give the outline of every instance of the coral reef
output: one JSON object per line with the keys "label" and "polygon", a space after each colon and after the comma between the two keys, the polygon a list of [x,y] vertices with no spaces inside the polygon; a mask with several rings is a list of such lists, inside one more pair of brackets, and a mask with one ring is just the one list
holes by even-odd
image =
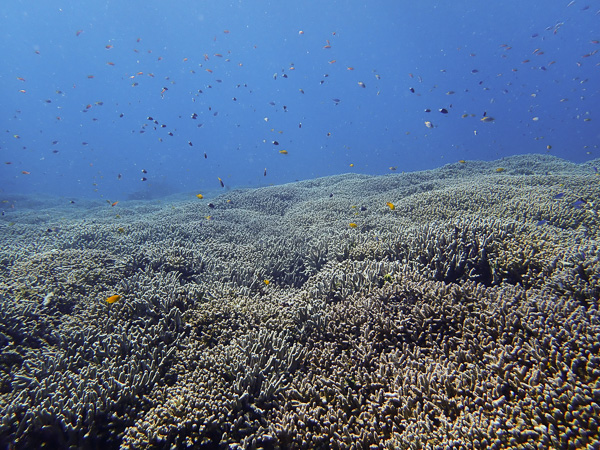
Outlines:
{"label": "coral reef", "polygon": [[[578,165],[547,156],[527,155],[489,163],[452,164],[433,171],[383,176],[343,175],[259,189],[233,191],[210,200],[214,209],[199,201],[120,202],[118,214],[97,204],[85,204],[71,219],[60,206],[12,212],[0,225],[0,445],[15,448],[311,448],[580,448],[598,443],[600,408],[600,298],[599,179],[591,169],[595,162]],[[111,305],[104,300],[115,293],[123,297]]]}

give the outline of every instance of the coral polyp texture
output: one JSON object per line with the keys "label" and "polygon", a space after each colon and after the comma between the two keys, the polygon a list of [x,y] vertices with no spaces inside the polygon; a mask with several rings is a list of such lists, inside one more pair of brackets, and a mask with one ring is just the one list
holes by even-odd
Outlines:
{"label": "coral polyp texture", "polygon": [[498,161],[454,163],[432,171],[382,176],[342,175],[258,189],[236,190],[205,200],[122,201],[117,208],[93,202],[66,208],[57,200],[40,203],[24,196],[12,199],[17,207],[0,221],[0,442],[10,448],[288,448],[393,449],[460,448],[594,448],[600,438],[600,325],[598,309],[600,290],[600,180],[594,168],[600,161],[577,165],[549,156],[521,156]]}

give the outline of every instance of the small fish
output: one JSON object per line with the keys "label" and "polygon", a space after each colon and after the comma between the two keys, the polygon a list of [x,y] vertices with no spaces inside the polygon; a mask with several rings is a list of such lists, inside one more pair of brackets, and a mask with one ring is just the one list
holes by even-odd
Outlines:
{"label": "small fish", "polygon": [[564,197],[565,193],[563,192],[561,193],[560,193],[554,196],[553,199],[560,199]]}
{"label": "small fish", "polygon": [[286,155],[288,154],[288,151],[286,150],[280,150],[279,153]]}
{"label": "small fish", "polygon": [[111,204],[112,207],[116,206],[119,202],[120,201],[116,201]]}
{"label": "small fish", "polygon": [[448,114],[448,110],[444,108],[442,108],[438,110],[440,113],[444,114]]}
{"label": "small fish", "polygon": [[542,226],[548,224],[548,221],[546,220],[541,220],[536,223],[537,226]]}
{"label": "small fish", "polygon": [[114,303],[122,298],[122,296],[120,295],[113,295],[105,299],[106,302],[110,304]]}
{"label": "small fish", "polygon": [[272,144],[276,146],[280,145],[279,144],[279,142],[277,141],[272,141]]}
{"label": "small fish", "polygon": [[352,228],[357,228],[357,224],[352,222],[353,223],[349,223],[349,226]]}
{"label": "small fish", "polygon": [[394,171],[398,170],[397,169],[397,166],[391,166],[390,165],[389,170]]}
{"label": "small fish", "polygon": [[30,172],[28,171],[22,171],[21,173],[25,175],[30,175]]}
{"label": "small fish", "polygon": [[395,210],[395,206],[394,204],[390,202],[386,202],[386,204],[390,209],[391,210]]}
{"label": "small fish", "polygon": [[264,175],[266,178],[267,174],[267,168],[265,168],[264,171]]}
{"label": "small fish", "polygon": [[202,194],[198,194],[195,196],[199,199],[203,199],[204,198]]}
{"label": "small fish", "polygon": [[465,160],[459,160],[458,163],[463,164],[467,163],[466,162]]}
{"label": "small fish", "polygon": [[270,283],[271,282],[267,279],[265,279],[264,282],[265,285],[269,285]]}
{"label": "small fish", "polygon": [[425,121],[425,126],[428,128],[432,128],[434,127],[432,123],[433,122],[427,121]]}
{"label": "small fish", "polygon": [[142,181],[147,181],[147,178],[146,177],[142,177],[141,180]]}
{"label": "small fish", "polygon": [[366,88],[366,86],[364,82],[360,81],[359,80],[358,85],[361,86],[359,87]]}
{"label": "small fish", "polygon": [[500,167],[498,168],[497,169],[496,167],[495,172],[500,173],[505,171],[507,169]]}
{"label": "small fish", "polygon": [[219,176],[218,179],[222,188],[224,188],[224,183],[223,181]]}
{"label": "small fish", "polygon": [[495,120],[494,118],[489,116],[486,116],[482,118],[481,117],[480,121],[485,123],[489,123],[494,121]]}

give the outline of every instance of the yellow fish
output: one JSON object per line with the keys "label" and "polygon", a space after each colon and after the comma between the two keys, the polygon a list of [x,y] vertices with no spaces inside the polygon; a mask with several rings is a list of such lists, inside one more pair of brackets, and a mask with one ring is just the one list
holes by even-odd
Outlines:
{"label": "yellow fish", "polygon": [[494,170],[499,173],[506,171],[505,170],[507,169],[500,167]]}
{"label": "yellow fish", "polygon": [[458,162],[461,164],[465,164],[467,162],[464,160],[459,160]]}
{"label": "yellow fish", "polygon": [[198,194],[195,196],[199,199],[203,199],[204,198],[202,194]]}
{"label": "yellow fish", "polygon": [[390,202],[386,202],[386,205],[391,209],[389,210],[393,210],[395,209],[395,205],[394,204]]}
{"label": "yellow fish", "polygon": [[266,279],[264,281],[265,285],[269,285],[270,283],[270,281]]}
{"label": "yellow fish", "polygon": [[279,153],[286,155],[288,154],[288,151],[286,150],[280,150]]}
{"label": "yellow fish", "polygon": [[107,298],[106,297],[106,302],[110,304],[114,303],[122,298],[122,296],[120,295],[113,295]]}
{"label": "yellow fish", "polygon": [[428,128],[433,128],[433,126],[432,122],[428,121],[425,121],[425,126]]}
{"label": "yellow fish", "polygon": [[493,122],[495,119],[493,117],[487,116],[482,118],[481,117],[480,121],[486,123]]}
{"label": "yellow fish", "polygon": [[349,226],[352,228],[357,228],[357,224],[355,223],[349,223]]}

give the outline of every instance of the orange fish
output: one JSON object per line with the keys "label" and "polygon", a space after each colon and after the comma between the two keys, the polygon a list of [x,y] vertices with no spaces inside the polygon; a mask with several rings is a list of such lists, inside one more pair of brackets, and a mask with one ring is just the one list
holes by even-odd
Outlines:
{"label": "orange fish", "polygon": [[116,201],[111,204],[112,207],[116,206],[119,202],[120,201]]}
{"label": "orange fish", "polygon": [[113,62],[107,62],[107,65],[113,66],[116,64]]}
{"label": "orange fish", "polygon": [[114,303],[122,298],[122,296],[120,295],[113,295],[107,298],[106,297],[106,302],[110,304]]}
{"label": "orange fish", "polygon": [[210,69],[205,69],[208,73],[212,73],[214,72]]}
{"label": "orange fish", "polygon": [[104,47],[107,49],[112,49],[113,47],[114,46],[109,44]]}
{"label": "orange fish", "polygon": [[334,60],[330,60],[329,63],[330,64],[332,64],[336,62],[335,58]]}
{"label": "orange fish", "polygon": [[24,81],[26,80],[22,77],[17,77],[17,80],[25,82]]}
{"label": "orange fish", "polygon": [[22,171],[21,173],[25,175],[30,175],[30,172],[28,171]]}

